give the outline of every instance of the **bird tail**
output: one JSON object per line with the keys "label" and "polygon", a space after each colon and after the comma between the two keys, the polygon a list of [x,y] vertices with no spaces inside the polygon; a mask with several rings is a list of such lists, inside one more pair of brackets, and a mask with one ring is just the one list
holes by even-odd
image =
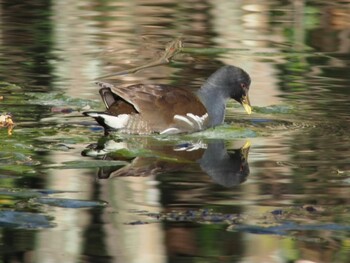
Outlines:
{"label": "bird tail", "polygon": [[91,117],[95,119],[98,124],[104,128],[104,131],[105,135],[108,135],[111,130],[112,130],[110,126],[109,128],[109,125],[107,125],[105,117],[106,113],[102,112],[96,112],[90,111],[92,112],[83,112],[83,115]]}

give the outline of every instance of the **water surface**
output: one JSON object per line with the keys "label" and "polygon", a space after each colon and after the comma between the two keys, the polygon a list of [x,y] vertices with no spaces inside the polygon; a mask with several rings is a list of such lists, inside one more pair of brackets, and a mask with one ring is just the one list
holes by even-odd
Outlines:
{"label": "water surface", "polygon": [[[188,1],[176,2],[169,0],[156,3],[148,1],[74,1],[41,2],[1,1],[0,10],[0,114],[11,112],[16,125],[11,137],[5,128],[0,128],[0,197],[1,257],[4,262],[283,262],[349,262],[349,214],[350,170],[349,109],[350,7],[347,1],[266,1]],[[93,80],[104,75],[144,65],[160,57],[168,43],[179,37],[183,40],[184,48],[166,64],[115,77],[109,80],[113,84],[158,83],[198,88],[213,71],[225,64],[233,64],[243,68],[251,75],[252,83],[250,92],[253,114],[248,116],[237,102],[229,102],[224,126],[194,134],[173,136],[141,136],[115,135],[104,139],[102,129],[91,120],[82,116],[81,111],[104,109]]]}

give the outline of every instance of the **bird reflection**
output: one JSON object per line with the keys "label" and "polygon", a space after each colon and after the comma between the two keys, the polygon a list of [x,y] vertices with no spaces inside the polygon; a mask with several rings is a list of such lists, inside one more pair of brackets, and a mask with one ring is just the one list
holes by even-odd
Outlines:
{"label": "bird reflection", "polygon": [[216,141],[218,142],[208,143],[208,146],[199,162],[201,169],[211,177],[215,183],[219,184],[226,187],[231,187],[239,184],[245,181],[250,172],[248,163],[247,159],[250,146],[250,142],[246,142],[241,148],[235,150],[229,151],[226,148],[223,141]]}
{"label": "bird reflection", "polygon": [[88,156],[101,158],[104,160],[118,160],[129,161],[128,165],[121,167],[107,167],[99,168],[98,175],[98,179],[103,179],[126,176],[156,176],[160,174],[176,172],[203,172],[207,175],[217,184],[227,187],[232,187],[240,184],[246,180],[249,174],[248,155],[251,143],[239,141],[234,143],[241,145],[235,149],[227,149],[223,140],[211,140],[205,143],[199,142],[175,143],[167,141],[157,141],[153,138],[139,138],[129,138],[125,140],[107,140],[103,137],[97,144],[89,145],[82,153],[83,156]]}

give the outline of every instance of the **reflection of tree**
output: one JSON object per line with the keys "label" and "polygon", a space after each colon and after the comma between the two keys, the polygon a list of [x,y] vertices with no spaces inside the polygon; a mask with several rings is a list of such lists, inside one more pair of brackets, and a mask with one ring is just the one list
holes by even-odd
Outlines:
{"label": "reflection of tree", "polygon": [[[348,72],[349,64],[348,55],[343,55],[349,53],[350,39],[344,36],[349,34],[348,15],[344,17],[345,10],[329,2],[321,6],[305,1],[294,1],[295,15],[293,24],[285,25],[286,36],[290,42],[290,48],[284,48],[286,62],[277,65],[279,72],[280,86],[291,102],[298,106],[300,119],[308,128],[303,128],[290,134],[290,137],[284,137],[291,145],[289,150],[290,163],[278,163],[274,160],[267,161],[260,163],[259,178],[264,182],[260,184],[260,194],[272,195],[266,202],[272,205],[278,197],[280,201],[284,199],[299,205],[310,204],[323,206],[327,211],[326,215],[317,217],[317,222],[340,222],[344,224],[348,224],[348,217],[341,207],[349,207],[348,191],[341,182],[341,175],[336,171],[350,171],[349,159],[350,151],[348,135],[349,125],[346,112],[349,107],[349,89],[344,87],[344,83],[349,83],[349,76]],[[339,241],[337,233],[324,230],[305,233],[300,231],[299,237],[308,237],[295,243],[301,253],[301,257],[317,262],[335,262],[336,250],[343,246]],[[327,244],[325,249],[311,239],[318,236]],[[348,234],[344,234],[342,240],[348,239]]]}
{"label": "reflection of tree", "polygon": [[[349,20],[348,16],[345,16],[346,11],[332,4],[320,6],[314,4],[301,1],[295,1],[295,9],[294,23],[290,28],[286,28],[286,36],[291,44],[291,48],[285,50],[287,59],[285,63],[278,65],[280,72],[280,85],[282,89],[286,91],[286,96],[292,99],[299,104],[308,104],[308,107],[322,112],[327,115],[332,112],[328,109],[334,109],[334,101],[330,98],[340,99],[349,92],[341,88],[342,83],[348,83],[350,78],[348,73],[349,62],[341,57],[341,54],[350,52],[350,38],[344,36],[349,34],[348,28]],[[335,52],[332,54],[318,53],[320,52]],[[344,99],[343,103],[348,103]],[[312,47],[313,52],[309,51]]]}
{"label": "reflection of tree", "polygon": [[26,262],[27,259],[30,258],[30,255],[35,248],[35,232],[31,231],[26,231],[14,229],[6,229],[6,228],[2,230],[1,241],[2,243],[0,247],[1,249],[1,256],[4,262]]}
{"label": "reflection of tree", "polygon": [[29,82],[31,91],[35,87],[47,90],[51,87],[53,78],[51,74],[52,70],[50,63],[52,48],[52,27],[51,20],[50,5],[45,1],[36,0],[32,1],[25,1],[15,0],[13,1],[4,1],[1,5],[1,14],[0,18],[2,47],[1,51],[2,55],[2,60],[5,60],[6,71],[1,73],[3,79],[9,82],[23,85],[25,89],[27,87]]}
{"label": "reflection of tree", "polygon": [[349,148],[346,142],[348,140],[347,129],[340,127],[320,127],[312,130],[308,130],[308,133],[304,133],[296,135],[295,139],[298,143],[292,145],[292,151],[296,153],[293,157],[293,161],[299,166],[293,171],[295,183],[303,190],[299,193],[304,195],[304,202],[312,202],[320,205],[331,204],[335,205],[340,204],[350,204],[347,192],[342,192],[341,176],[337,171],[350,171],[350,166],[348,160],[350,153]]}

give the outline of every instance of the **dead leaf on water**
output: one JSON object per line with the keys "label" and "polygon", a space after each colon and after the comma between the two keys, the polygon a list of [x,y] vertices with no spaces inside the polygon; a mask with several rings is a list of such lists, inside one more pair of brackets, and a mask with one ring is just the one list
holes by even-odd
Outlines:
{"label": "dead leaf on water", "polygon": [[12,135],[12,132],[15,125],[12,119],[12,114],[8,113],[0,115],[0,128],[5,127],[7,127],[8,131],[8,135]]}

